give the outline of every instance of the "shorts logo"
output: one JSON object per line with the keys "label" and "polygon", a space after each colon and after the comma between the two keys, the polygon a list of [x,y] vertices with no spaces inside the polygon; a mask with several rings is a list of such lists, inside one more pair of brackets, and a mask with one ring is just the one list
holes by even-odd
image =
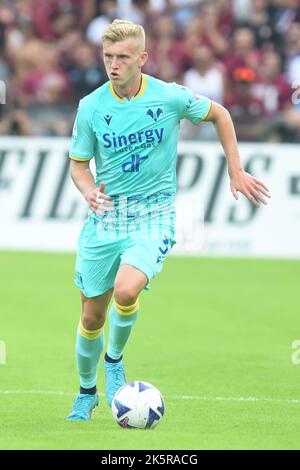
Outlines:
{"label": "shorts logo", "polygon": [[148,115],[156,122],[161,114],[163,113],[163,110],[160,108],[158,108],[155,113],[154,111],[153,113],[152,109],[148,109],[146,114]]}
{"label": "shorts logo", "polygon": [[122,164],[122,168],[123,172],[139,172],[141,163],[149,157],[147,156],[143,157],[137,154],[138,155],[132,155],[131,160],[128,161]]}
{"label": "shorts logo", "polygon": [[159,251],[162,254],[157,257],[157,263],[161,262],[163,258],[167,253],[169,248],[169,240],[166,236],[163,241],[163,247],[159,247]]}

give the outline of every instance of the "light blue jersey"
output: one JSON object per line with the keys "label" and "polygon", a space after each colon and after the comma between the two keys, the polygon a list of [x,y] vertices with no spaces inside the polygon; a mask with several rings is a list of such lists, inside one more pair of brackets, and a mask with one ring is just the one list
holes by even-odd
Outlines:
{"label": "light blue jersey", "polygon": [[88,218],[81,232],[76,263],[76,284],[87,297],[93,297],[101,294],[112,288],[120,265],[125,264],[130,265],[145,273],[148,282],[161,271],[165,259],[175,242],[175,219],[174,198],[176,190],[176,170],[177,148],[180,120],[185,117],[195,124],[206,118],[211,105],[211,101],[204,97],[196,97],[186,88],[173,83],[169,84],[143,74],[141,88],[137,95],[129,100],[120,98],[115,92],[110,82],[105,84],[83,99],[80,103],[73,131],[73,137],[70,152],[70,159],[85,161],[95,158],[96,168],[96,184],[106,183],[106,191],[114,203],[114,210],[98,217],[90,209]]}
{"label": "light blue jersey", "polygon": [[143,74],[140,92],[129,100],[121,98],[116,94],[110,82],[108,82],[80,101],[78,112],[74,126],[70,157],[75,160],[87,160],[95,158],[96,168],[96,184],[106,183],[106,194],[129,197],[139,195],[145,197],[158,193],[176,194],[176,168],[177,148],[180,120],[186,118],[195,124],[206,118],[212,102],[204,97],[196,97],[186,88],[175,83],[166,83],[150,76]]}

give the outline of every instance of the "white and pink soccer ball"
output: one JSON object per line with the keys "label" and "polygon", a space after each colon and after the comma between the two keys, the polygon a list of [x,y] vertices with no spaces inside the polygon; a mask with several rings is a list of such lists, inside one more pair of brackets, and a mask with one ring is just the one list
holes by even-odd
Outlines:
{"label": "white and pink soccer ball", "polygon": [[123,385],[116,393],[112,402],[112,413],[114,418],[119,425],[125,428],[129,428],[152,429],[156,427],[161,420],[164,414],[164,400],[159,390],[151,384],[143,381],[134,381]]}

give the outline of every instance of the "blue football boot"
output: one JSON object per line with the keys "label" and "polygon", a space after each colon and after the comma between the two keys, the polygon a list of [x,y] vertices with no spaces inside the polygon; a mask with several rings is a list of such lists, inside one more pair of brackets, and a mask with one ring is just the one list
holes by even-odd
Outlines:
{"label": "blue football boot", "polygon": [[118,363],[113,363],[109,362],[104,359],[104,366],[106,381],[106,398],[109,406],[111,406],[114,396],[120,387],[121,388],[126,382],[123,362],[122,358]]}
{"label": "blue football boot", "polygon": [[67,419],[68,420],[90,420],[94,409],[99,404],[99,400],[97,394],[89,395],[91,394],[78,394],[74,402],[73,407]]}

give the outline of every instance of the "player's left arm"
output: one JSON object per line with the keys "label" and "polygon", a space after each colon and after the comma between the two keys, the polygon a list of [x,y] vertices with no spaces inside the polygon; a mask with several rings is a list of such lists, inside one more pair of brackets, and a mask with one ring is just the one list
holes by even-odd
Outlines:
{"label": "player's left arm", "polygon": [[225,108],[216,102],[212,102],[211,108],[204,120],[212,122],[215,126],[227,160],[231,191],[236,200],[238,197],[238,192],[240,192],[246,196],[255,206],[259,207],[259,201],[266,205],[267,202],[263,195],[269,198],[270,194],[268,189],[263,182],[246,172],[245,171],[241,162],[239,154],[235,130],[230,114]]}

